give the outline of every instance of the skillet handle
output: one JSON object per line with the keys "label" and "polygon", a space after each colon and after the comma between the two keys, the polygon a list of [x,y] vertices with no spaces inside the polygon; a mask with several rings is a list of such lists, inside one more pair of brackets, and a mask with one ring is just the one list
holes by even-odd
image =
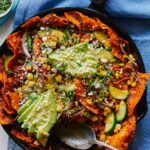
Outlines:
{"label": "skillet handle", "polygon": [[92,9],[105,14],[104,9],[104,7],[106,0],[91,0],[91,3],[88,8]]}

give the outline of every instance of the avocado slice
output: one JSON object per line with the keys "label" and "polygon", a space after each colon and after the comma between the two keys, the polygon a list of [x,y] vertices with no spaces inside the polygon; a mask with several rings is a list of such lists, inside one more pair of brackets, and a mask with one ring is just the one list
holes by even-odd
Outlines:
{"label": "avocado slice", "polygon": [[17,112],[18,115],[21,115],[29,106],[30,108],[30,106],[33,102],[33,101],[37,100],[38,96],[37,93],[32,93],[32,94],[28,96],[27,101],[21,106]]}
{"label": "avocado slice", "polygon": [[127,98],[129,94],[129,91],[127,90],[122,90],[114,87],[110,85],[109,88],[110,95],[114,98],[119,100],[123,100]]}
{"label": "avocado slice", "polygon": [[105,47],[106,48],[110,49],[111,47],[109,39],[107,35],[101,31],[95,31],[94,30],[93,35],[100,43],[102,43]]}
{"label": "avocado slice", "polygon": [[71,75],[77,77],[86,77],[94,75],[97,73],[97,70],[99,59],[98,55],[99,51],[88,49],[88,43],[86,42],[82,42],[84,43],[80,43],[66,49],[67,50],[62,50],[60,51],[59,49],[55,51],[49,55],[49,63],[58,70],[62,72],[63,73]]}
{"label": "avocado slice", "polygon": [[[57,120],[57,105],[56,98],[55,94],[50,91],[48,91],[47,94],[46,102],[44,108],[47,112],[48,113],[43,113],[41,117],[42,118],[41,121],[42,119],[40,126],[39,124],[37,135],[37,139],[41,139],[43,137],[48,135],[48,133],[53,126]],[[47,117],[46,121],[45,118],[45,117]]]}
{"label": "avocado slice", "polygon": [[65,33],[59,30],[54,29],[54,30],[51,31],[51,35],[54,37],[56,37],[57,41],[58,42],[62,44],[65,44],[66,40],[65,41],[66,37]]}
{"label": "avocado slice", "polygon": [[17,120],[19,123],[24,122],[24,121],[28,116],[30,112],[31,112],[34,107],[36,103],[36,101],[34,101],[29,107],[24,110],[24,113],[23,111]]}
{"label": "avocado slice", "polygon": [[40,96],[39,95],[36,101],[35,100],[31,102],[31,101],[26,102],[20,109],[18,112],[21,114],[19,118],[18,117],[18,122],[23,122],[22,127],[23,128],[28,130],[28,133],[35,133],[38,140],[42,141],[43,146],[45,145],[48,138],[50,129],[51,129],[57,120],[57,106],[56,95],[51,91],[49,90]]}
{"label": "avocado slice", "polygon": [[112,51],[109,51],[104,49],[100,51],[99,54],[100,59],[105,59],[111,62],[112,61],[115,59],[111,52]]}
{"label": "avocado slice", "polygon": [[[34,133],[36,130],[38,135],[39,131],[38,127],[39,128],[40,128],[46,125],[47,123],[47,121],[48,123],[49,121],[48,126],[49,124],[48,131],[45,130],[45,128],[44,128],[44,132],[45,132],[49,133],[47,132],[49,131],[51,127],[50,128],[50,124],[53,125],[53,121],[55,124],[55,120],[57,117],[57,112],[56,107],[57,109],[56,100],[55,96],[50,93],[50,91],[48,91],[44,97],[43,100],[40,105],[41,105],[41,110],[39,110],[38,117],[38,118],[33,119],[33,122],[32,120],[28,129],[29,134],[30,133]],[[37,138],[40,139],[40,137]],[[52,109],[53,111],[50,110]]]}
{"label": "avocado slice", "polygon": [[31,105],[33,101],[32,100],[28,100],[25,104],[20,107],[17,113],[20,115]]}
{"label": "avocado slice", "polygon": [[38,113],[38,111],[39,113],[42,106],[41,105],[43,99],[43,95],[41,96],[40,96],[38,100],[35,104],[33,108],[30,113],[29,113],[27,117],[24,121],[22,125],[22,128],[27,129],[28,129],[28,128],[34,119],[32,118],[36,118]]}

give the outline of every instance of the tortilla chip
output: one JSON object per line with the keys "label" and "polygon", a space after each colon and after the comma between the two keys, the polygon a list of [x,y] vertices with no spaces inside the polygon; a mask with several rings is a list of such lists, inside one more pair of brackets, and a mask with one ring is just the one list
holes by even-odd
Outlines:
{"label": "tortilla chip", "polygon": [[16,112],[12,106],[10,98],[8,96],[8,91],[4,88],[6,87],[2,87],[1,90],[2,98],[4,103],[3,108],[4,109],[6,113],[10,114],[11,115],[16,113],[14,112]]}
{"label": "tortilla chip", "polygon": [[13,119],[11,115],[8,115],[3,109],[3,105],[4,107],[5,103],[3,100],[0,100],[0,124],[5,125],[12,123]]}
{"label": "tortilla chip", "polygon": [[[119,150],[126,150],[134,135],[136,127],[136,117],[133,115],[129,117],[122,125],[121,129],[118,133],[108,136],[106,140],[106,143],[118,149]],[[108,150],[107,148],[106,150]]]}
{"label": "tortilla chip", "polygon": [[142,73],[138,73],[138,75],[137,75],[139,79],[135,88],[131,88],[129,92],[129,96],[126,103],[127,103],[128,111],[128,116],[132,116],[134,113],[134,111],[142,96],[144,92],[145,88],[147,82],[150,77],[150,74]]}
{"label": "tortilla chip", "polygon": [[1,71],[0,76],[0,82],[3,83],[4,83],[3,73]]}
{"label": "tortilla chip", "polygon": [[34,136],[30,135],[23,131],[19,131],[21,130],[14,128],[11,130],[11,134],[16,138],[22,141],[28,145],[30,149],[34,149],[38,148],[38,150],[44,150],[46,149],[40,146],[41,145],[36,145],[34,144],[35,140]]}
{"label": "tortilla chip", "polygon": [[[6,72],[3,72],[3,84],[4,84],[4,87],[1,89],[3,95],[5,95],[6,91],[8,91],[8,90],[13,90],[14,86],[19,83],[16,83],[16,81],[15,80],[16,78],[13,77],[8,77],[8,75],[6,74]],[[18,78],[17,79],[18,79]]]}
{"label": "tortilla chip", "polygon": [[10,92],[8,92],[9,100],[10,98],[12,108],[17,111],[19,107],[19,97],[17,93],[13,92],[8,91]]}
{"label": "tortilla chip", "polygon": [[63,16],[60,16],[62,17],[55,15],[57,14],[51,13],[47,15],[39,20],[39,22],[38,26],[42,26],[46,27],[44,26],[58,27],[63,27],[67,25],[68,23],[67,19]]}
{"label": "tortilla chip", "polygon": [[15,114],[15,111],[12,107],[10,99],[9,100],[8,96],[4,95],[3,96],[5,102],[5,106],[4,104],[3,108],[6,112],[7,114],[11,115]]}
{"label": "tortilla chip", "polygon": [[22,52],[21,41],[22,36],[22,32],[21,31],[17,31],[19,32],[16,32],[12,34],[9,35],[6,42],[8,47],[14,54],[15,55]]}
{"label": "tortilla chip", "polygon": [[38,57],[39,56],[41,52],[41,47],[40,49],[42,42],[43,41],[39,38],[34,38],[33,43],[33,52],[35,57]]}
{"label": "tortilla chip", "polygon": [[4,72],[2,73],[3,77],[3,82],[4,86],[1,90],[1,91],[4,96],[5,93],[5,89],[6,91],[5,86],[7,86],[8,80],[8,76],[6,72]]}
{"label": "tortilla chip", "polygon": [[30,28],[34,26],[39,22],[40,18],[39,16],[36,16],[26,21],[21,27],[24,28]]}
{"label": "tortilla chip", "polygon": [[96,30],[100,28],[97,22],[93,19],[87,16],[86,16],[79,12],[75,11],[70,11],[72,12],[65,12],[64,14],[67,19],[76,26],[77,26],[80,31],[83,30]]}
{"label": "tortilla chip", "polygon": [[100,109],[96,106],[93,104],[89,104],[87,103],[87,99],[85,93],[86,95],[85,89],[86,87],[82,81],[83,80],[77,79],[73,80],[75,81],[75,94],[78,100],[81,104],[82,105],[88,110],[93,113],[97,115],[98,114],[100,114]]}
{"label": "tortilla chip", "polygon": [[33,138],[31,137],[27,134],[22,131],[23,132],[16,130],[18,129],[13,128],[11,131],[11,134],[16,137],[16,138],[21,140],[26,143],[32,143],[33,142]]}

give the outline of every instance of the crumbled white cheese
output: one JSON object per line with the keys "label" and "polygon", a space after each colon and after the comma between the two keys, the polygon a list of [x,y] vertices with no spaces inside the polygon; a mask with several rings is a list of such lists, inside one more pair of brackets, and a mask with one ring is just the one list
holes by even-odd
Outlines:
{"label": "crumbled white cheese", "polygon": [[120,72],[120,74],[123,74],[123,71],[121,67]]}
{"label": "crumbled white cheese", "polygon": [[49,35],[49,32],[46,32],[46,35]]}
{"label": "crumbled white cheese", "polygon": [[45,30],[45,27],[40,27],[40,31],[41,29],[42,31]]}
{"label": "crumbled white cheese", "polygon": [[47,48],[47,52],[49,55],[52,51],[52,48]]}
{"label": "crumbled white cheese", "polygon": [[59,49],[65,49],[67,48],[63,45],[59,47],[61,48]]}
{"label": "crumbled white cheese", "polygon": [[98,83],[95,84],[95,89],[96,89],[100,88],[100,84]]}
{"label": "crumbled white cheese", "polygon": [[106,41],[107,40],[102,40],[102,43],[105,43]]}
{"label": "crumbled white cheese", "polygon": [[44,42],[47,41],[47,37],[42,37],[42,41]]}
{"label": "crumbled white cheese", "polygon": [[106,59],[102,58],[101,61],[103,63],[107,63],[109,61]]}
{"label": "crumbled white cheese", "polygon": [[88,93],[88,96],[92,96],[93,94],[92,90],[91,92]]}

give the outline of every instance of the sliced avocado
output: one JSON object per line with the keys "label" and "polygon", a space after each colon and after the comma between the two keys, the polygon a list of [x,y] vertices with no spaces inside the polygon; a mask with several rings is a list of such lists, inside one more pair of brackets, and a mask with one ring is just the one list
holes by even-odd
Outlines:
{"label": "sliced avocado", "polygon": [[102,43],[105,47],[106,48],[110,49],[111,47],[110,42],[108,36],[101,31],[95,31],[94,30],[93,35],[100,43]]}
{"label": "sliced avocado", "polygon": [[51,36],[56,37],[57,41],[58,42],[62,44],[65,44],[66,40],[66,36],[65,33],[61,32],[63,31],[57,30],[55,30],[55,29],[51,31]]}
{"label": "sliced avocado", "polygon": [[122,90],[114,87],[110,85],[109,87],[109,91],[111,96],[116,99],[123,100],[127,98],[129,94],[129,91],[127,90]]}
{"label": "sliced avocado", "polygon": [[[39,96],[37,100],[32,102],[32,103],[28,108],[27,106],[31,103],[30,101],[20,108],[19,112],[21,112],[21,114],[19,118],[18,119],[19,122],[23,122],[22,126],[22,128],[27,129],[28,129],[28,133],[35,133],[38,140],[40,140],[43,145],[44,146],[48,138],[50,129],[51,129],[57,120],[57,103],[55,93],[49,90],[40,96]],[[21,111],[26,110],[23,112]]]}
{"label": "sliced avocado", "polygon": [[52,29],[46,29],[42,31],[41,30],[37,32],[37,34],[40,38],[47,37],[47,40],[43,42],[45,43],[42,44],[43,48],[44,46],[54,48],[56,47],[57,43],[59,44],[66,45],[66,37],[65,33],[60,30]]}
{"label": "sliced avocado", "polygon": [[33,102],[33,101],[37,100],[38,96],[36,93],[33,93],[27,97],[27,101],[21,106],[17,112],[20,116],[28,107],[30,107],[30,106]]}
{"label": "sliced avocado", "polygon": [[43,94],[41,97],[40,96],[38,100],[31,111],[28,115],[26,119],[24,121],[22,125],[22,128],[27,129],[30,125],[34,119],[32,118],[36,118],[38,113],[38,111],[39,113],[41,108],[42,110],[42,108],[41,104],[43,99]]}
{"label": "sliced avocado", "polygon": [[[47,108],[49,104],[48,105],[49,100],[48,102],[49,98],[49,93],[47,92],[46,94],[42,99],[40,103],[40,104],[39,108],[34,111],[35,115],[37,110],[38,115],[39,116],[34,119],[30,121],[30,124],[28,128],[28,132],[30,133],[34,133],[35,131],[36,129],[37,131],[38,126],[39,126],[44,123],[43,122],[41,119],[43,119],[47,118],[47,112],[50,110]],[[45,110],[46,113],[44,113]]]}
{"label": "sliced avocado", "polygon": [[35,101],[23,112],[22,113],[17,120],[19,122],[23,122],[28,116],[30,112],[31,112],[34,107],[36,103],[36,101]]}
{"label": "sliced avocado", "polygon": [[25,104],[20,107],[17,113],[20,115],[31,105],[33,101],[32,100],[28,100]]}
{"label": "sliced avocado", "polygon": [[127,106],[125,102],[125,101],[122,100],[120,103],[118,113],[117,111],[116,118],[118,122],[120,122],[124,120],[127,114]]}
{"label": "sliced avocado", "polygon": [[97,69],[99,60],[98,51],[94,50],[88,49],[88,45],[87,42],[83,42],[85,43],[80,43],[68,48],[65,50],[57,50],[50,54],[49,57],[49,63],[58,70],[62,72],[62,73],[66,72],[65,73],[73,76],[82,77],[87,77],[91,75],[95,75],[97,73]]}
{"label": "sliced avocado", "polygon": [[106,118],[105,123],[105,133],[107,134],[111,133],[114,129],[116,125],[116,118],[114,113],[112,111],[111,114],[110,112]]}
{"label": "sliced avocado", "polygon": [[[56,98],[55,94],[50,91],[48,91],[47,94],[47,102],[45,106],[45,110],[47,110],[47,113],[42,115],[41,119],[42,118],[44,118],[40,121],[42,121],[41,124],[40,126],[39,124],[37,135],[37,139],[41,139],[43,137],[48,135],[50,130],[53,126],[57,120],[57,105]],[[45,120],[45,118],[47,115],[47,120]]]}
{"label": "sliced avocado", "polygon": [[115,59],[111,52],[112,51],[109,51],[104,49],[100,51],[99,54],[100,59],[105,59],[111,62],[112,61]]}

